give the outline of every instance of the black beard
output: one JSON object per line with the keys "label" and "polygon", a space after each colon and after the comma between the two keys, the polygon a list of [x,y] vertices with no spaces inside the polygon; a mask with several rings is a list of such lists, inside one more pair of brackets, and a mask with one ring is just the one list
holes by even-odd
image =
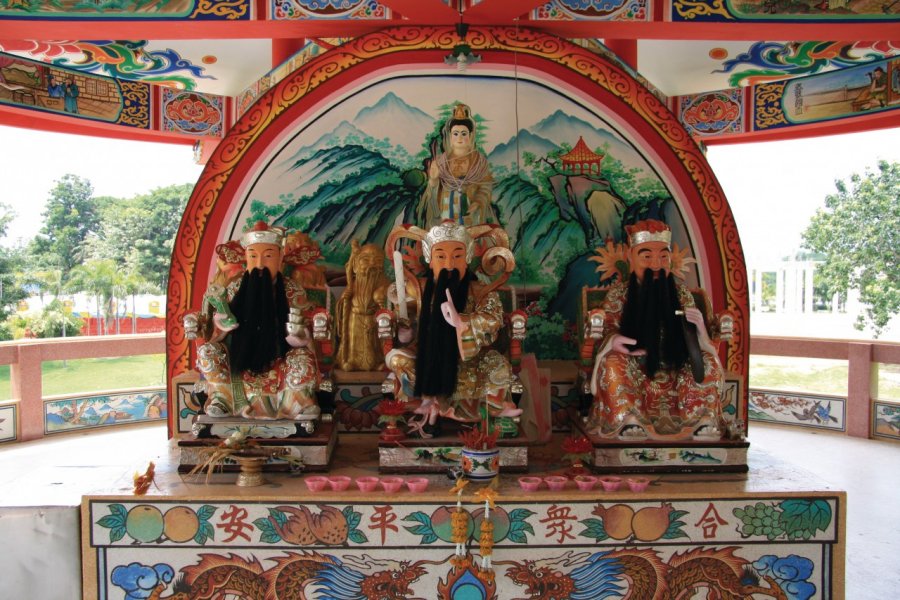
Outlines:
{"label": "black beard", "polygon": [[467,301],[470,281],[474,278],[467,272],[461,279],[458,270],[440,270],[436,283],[431,272],[427,275],[425,288],[423,292],[416,360],[416,377],[414,395],[419,396],[451,396],[456,387],[459,356],[456,329],[445,321],[441,309],[441,304],[446,301],[446,291],[450,290],[454,305],[459,313],[464,313]]}
{"label": "black beard", "polygon": [[687,348],[682,320],[675,312],[683,310],[679,300],[675,280],[672,274],[656,276],[647,268],[641,283],[633,272],[630,278],[620,328],[620,334],[638,340],[633,348],[646,350],[645,364],[647,375],[652,378],[662,363],[668,368],[680,368],[687,363]]}
{"label": "black beard", "polygon": [[283,357],[289,349],[286,339],[286,324],[288,312],[288,302],[282,273],[277,273],[274,282],[268,269],[256,269],[244,274],[239,289],[229,305],[239,324],[238,328],[230,333],[230,365],[233,374],[249,371],[256,374],[262,373],[271,369],[276,359]]}

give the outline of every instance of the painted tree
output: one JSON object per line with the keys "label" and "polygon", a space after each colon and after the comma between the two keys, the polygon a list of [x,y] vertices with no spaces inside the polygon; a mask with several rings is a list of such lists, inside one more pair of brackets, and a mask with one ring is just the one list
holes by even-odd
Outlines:
{"label": "painted tree", "polygon": [[845,292],[849,289],[858,289],[864,309],[857,317],[856,328],[861,329],[870,324],[877,337],[900,310],[900,197],[900,163],[879,161],[877,172],[867,169],[864,175],[853,174],[848,182],[836,181],[837,193],[826,196],[824,209],[819,209],[803,234],[804,246],[825,256],[825,261],[820,270],[822,281],[832,290]]}
{"label": "painted tree", "polygon": [[31,243],[30,251],[38,263],[45,267],[61,269],[65,278],[73,268],[83,260],[86,240],[88,236],[97,232],[99,225],[99,215],[96,202],[93,198],[93,187],[89,180],[68,173],[62,177],[51,191],[45,210],[42,214],[44,223],[39,233]]}

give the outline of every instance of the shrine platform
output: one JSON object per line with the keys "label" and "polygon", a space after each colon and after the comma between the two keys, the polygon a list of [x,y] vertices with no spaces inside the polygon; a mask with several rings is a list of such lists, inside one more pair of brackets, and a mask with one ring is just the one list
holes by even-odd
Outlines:
{"label": "shrine platform", "polygon": [[[276,557],[309,555],[333,565],[340,559],[346,577],[372,576],[405,560],[412,596],[437,597],[438,586],[451,580],[453,544],[446,541],[445,516],[456,504],[448,477],[430,474],[426,493],[362,493],[358,491],[310,493],[302,476],[268,473],[269,484],[253,488],[235,487],[235,473],[213,474],[209,484],[177,474],[177,456],[160,425],[21,445],[0,452],[0,534],[6,539],[31,540],[9,555],[0,575],[11,597],[70,598],[123,598],[123,586],[112,583],[115,567],[132,564],[168,565],[176,577],[183,568],[199,564],[201,553],[259,559],[258,571],[272,570]],[[887,597],[898,581],[891,563],[897,549],[896,482],[888,475],[900,468],[900,448],[892,444],[755,424],[751,431],[749,474],[656,474],[645,492],[580,492],[570,482],[563,492],[521,492],[513,475],[501,476],[493,553],[498,598],[528,598],[530,594],[507,575],[524,572],[525,561],[541,560],[569,572],[603,551],[613,560],[642,549],[668,574],[675,568],[674,555],[697,551],[711,556],[730,547],[739,561],[752,564],[765,556],[805,558],[814,567],[806,581],[817,587],[813,598]],[[742,536],[735,511],[760,504],[777,512],[818,521],[808,540],[769,539],[764,535]],[[342,433],[331,474],[378,476],[376,435]],[[533,449],[532,475],[565,471],[557,444]],[[143,498],[131,495],[133,472],[144,470],[151,459],[157,464],[157,484]],[[463,497],[463,507],[478,521],[482,506],[472,496],[479,487],[471,483]],[[479,551],[477,528],[466,546],[477,562]],[[659,535],[660,508],[669,514],[667,530]],[[305,539],[303,523],[319,523]],[[170,579],[162,598],[171,594],[175,583]],[[80,558],[85,562],[83,597]],[[114,579],[122,583],[123,570]],[[590,585],[583,577],[576,584]]]}

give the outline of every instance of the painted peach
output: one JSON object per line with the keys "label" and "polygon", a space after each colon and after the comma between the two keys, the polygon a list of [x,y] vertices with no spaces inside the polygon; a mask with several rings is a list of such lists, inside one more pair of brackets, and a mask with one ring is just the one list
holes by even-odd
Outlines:
{"label": "painted peach", "polygon": [[619,540],[628,538],[633,534],[632,523],[634,512],[630,506],[623,504],[617,504],[607,508],[599,504],[592,512],[597,516],[601,517],[605,531],[611,538]]}
{"label": "painted peach", "polygon": [[138,505],[129,510],[126,520],[126,531],[130,537],[139,542],[153,542],[159,539],[163,535],[164,529],[164,522],[162,513],[157,507],[150,505]]}
{"label": "painted peach", "polygon": [[168,510],[163,517],[164,527],[164,534],[171,542],[182,543],[192,540],[195,536],[199,528],[199,518],[193,510],[185,506],[177,506]]}
{"label": "painted peach", "polygon": [[632,528],[637,539],[643,541],[651,541],[658,540],[667,530],[669,526],[669,517],[672,510],[671,504],[666,503],[662,503],[660,507],[645,507],[638,511],[634,516],[632,523]]}

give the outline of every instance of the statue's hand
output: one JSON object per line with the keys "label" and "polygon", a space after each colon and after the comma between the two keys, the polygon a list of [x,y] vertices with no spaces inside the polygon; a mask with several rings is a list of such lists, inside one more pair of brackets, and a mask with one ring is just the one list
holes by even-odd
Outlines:
{"label": "statue's hand", "polygon": [[711,344],[702,313],[697,307],[689,307],[684,310],[684,314],[687,321],[691,323],[696,327],[698,334],[698,341],[700,342],[701,346]]}
{"label": "statue's hand", "polygon": [[302,330],[296,333],[289,333],[285,338],[288,344],[293,348],[307,347],[311,340],[310,332],[307,328],[303,328]]}
{"label": "statue's hand", "polygon": [[637,356],[646,355],[646,349],[632,349],[627,346],[637,344],[637,340],[618,334],[613,337],[612,346],[612,350],[619,353]]}
{"label": "statue's hand", "polygon": [[216,312],[213,316],[213,321],[216,328],[222,332],[229,332],[237,328],[240,325],[228,315],[224,313]]}
{"label": "statue's hand", "polygon": [[196,312],[186,314],[183,318],[183,325],[186,339],[191,340],[196,340],[199,336],[199,316]]}
{"label": "statue's hand", "polygon": [[447,301],[441,304],[441,308],[442,314],[446,322],[455,328],[460,328],[463,324],[458,312],[455,307],[450,291],[451,290],[446,290]]}
{"label": "statue's hand", "polygon": [[407,345],[412,341],[413,337],[413,329],[411,325],[407,322],[406,323],[400,322],[397,328],[397,337],[399,342],[403,345]]}

